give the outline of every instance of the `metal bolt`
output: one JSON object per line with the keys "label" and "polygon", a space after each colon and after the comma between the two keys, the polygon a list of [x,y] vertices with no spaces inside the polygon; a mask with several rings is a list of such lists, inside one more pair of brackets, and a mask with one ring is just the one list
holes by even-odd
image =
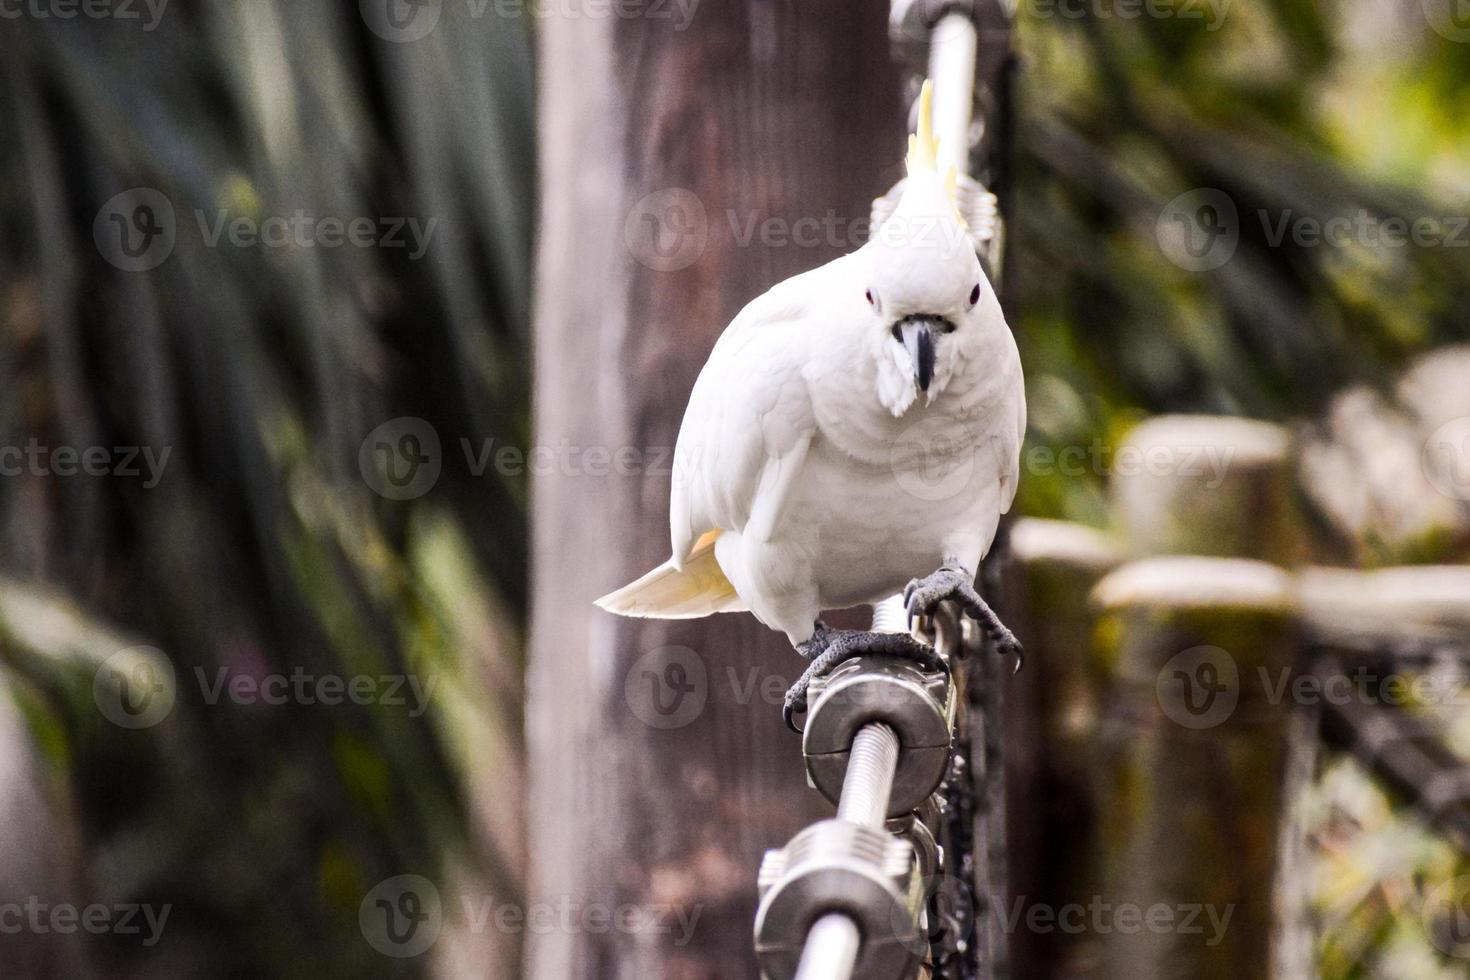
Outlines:
{"label": "metal bolt", "polygon": [[860,729],[853,742],[836,817],[879,829],[884,825],[898,760],[899,740],[895,731],[885,724],[869,724]]}

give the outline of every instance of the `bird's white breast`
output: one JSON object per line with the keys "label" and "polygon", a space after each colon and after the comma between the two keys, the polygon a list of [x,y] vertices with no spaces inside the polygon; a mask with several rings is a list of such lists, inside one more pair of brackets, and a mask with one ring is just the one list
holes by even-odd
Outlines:
{"label": "bird's white breast", "polygon": [[949,557],[975,562],[980,555],[948,555],[957,539],[973,539],[982,553],[989,545],[1001,512],[1000,487],[1005,452],[1016,440],[1001,437],[1016,424],[1009,385],[975,372],[965,372],[930,406],[917,403],[896,419],[875,400],[869,380],[852,373],[844,382],[814,386],[813,399],[818,432],[779,537],[791,536],[811,551],[823,607],[838,607],[876,600],[901,588],[911,578],[928,574]]}

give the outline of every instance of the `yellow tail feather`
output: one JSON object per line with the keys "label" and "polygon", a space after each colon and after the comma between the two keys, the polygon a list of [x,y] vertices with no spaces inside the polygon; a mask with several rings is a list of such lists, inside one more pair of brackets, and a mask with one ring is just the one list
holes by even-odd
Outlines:
{"label": "yellow tail feather", "polygon": [[659,566],[635,581],[596,600],[596,605],[609,612],[630,617],[669,619],[697,618],[718,612],[737,612],[747,609],[715,559],[714,549],[715,531],[701,537],[682,570],[676,569],[671,561]]}

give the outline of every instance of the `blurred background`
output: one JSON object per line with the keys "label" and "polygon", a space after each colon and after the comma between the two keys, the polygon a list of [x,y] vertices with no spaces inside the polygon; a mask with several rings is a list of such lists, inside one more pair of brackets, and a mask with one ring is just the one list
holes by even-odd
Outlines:
{"label": "blurred background", "polygon": [[[589,601],[665,557],[670,449],[693,377],[729,317],[770,284],[861,245],[870,202],[898,179],[913,73],[880,2],[383,0],[328,4],[259,0],[14,0],[0,6],[0,600],[0,974],[18,977],[361,976],[748,977],[758,858],[828,810],[805,785],[797,740],[779,725],[779,695],[801,667],[783,641],[744,616],[688,625],[612,622]],[[1006,227],[1002,287],[1026,370],[1030,420],[1016,520],[993,576],[1033,656],[1011,702],[1016,893],[1053,908],[1183,887],[1157,856],[1195,832],[1220,844],[1191,867],[1224,890],[1190,900],[1260,906],[1269,920],[1237,919],[1233,942],[1274,953],[1183,973],[1170,940],[1016,927],[1016,976],[1464,977],[1470,960],[1470,688],[1464,684],[1469,628],[1470,394],[1470,260],[1470,12],[1456,0],[1026,0],[981,12],[987,127],[976,174],[999,193]],[[1280,662],[1310,679],[1372,669],[1339,705],[1291,691],[1216,728],[1171,724],[1164,690],[1129,674],[1135,611],[1158,602],[1157,571],[1091,587],[1125,561],[1162,554],[1205,555],[1291,571],[1267,638],[1222,645],[1243,676]],[[670,721],[641,694],[642,668],[689,665],[698,705]],[[1424,679],[1410,696],[1383,697],[1383,681]]]}

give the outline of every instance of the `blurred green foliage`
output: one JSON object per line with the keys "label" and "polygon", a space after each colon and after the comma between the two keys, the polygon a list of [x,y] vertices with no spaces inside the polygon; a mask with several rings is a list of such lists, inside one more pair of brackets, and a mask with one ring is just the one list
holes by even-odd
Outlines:
{"label": "blurred green foliage", "polygon": [[[1434,31],[1419,0],[1181,0],[1145,5],[1063,1],[1020,4],[1014,250],[1031,416],[1030,448],[1117,447],[1121,433],[1146,413],[1197,410],[1287,421],[1311,417],[1351,381],[1383,384],[1415,353],[1470,335],[1470,233],[1463,228],[1470,185],[1470,48]],[[1219,267],[1197,270],[1174,263],[1165,249],[1171,201],[1195,208],[1206,191],[1222,193],[1234,209],[1238,243]],[[1106,524],[1105,465],[1078,474],[1028,467],[1020,489],[1023,512]],[[1437,221],[1444,245],[1389,244],[1394,219]],[[1312,243],[1311,230],[1337,218],[1352,222],[1339,244]]]}
{"label": "blurred green foliage", "polygon": [[[7,477],[0,501],[0,570],[76,600],[78,609],[4,583],[43,614],[77,621],[78,655],[64,658],[27,613],[0,624],[0,686],[21,692],[36,739],[74,795],[60,802],[58,820],[77,820],[84,892],[100,901],[173,903],[168,941],[149,951],[104,937],[90,951],[110,974],[263,976],[380,975],[424,968],[386,959],[363,942],[357,907],[377,881],[411,871],[438,881],[447,907],[459,885],[514,901],[521,890],[521,636],[526,583],[524,478],[447,466],[433,493],[411,502],[382,499],[359,470],[359,449],[372,429],[400,415],[426,419],[452,454],[463,440],[525,443],[534,136],[530,31],[526,18],[448,4],[439,27],[424,39],[398,44],[370,31],[356,4],[207,0],[169,5],[157,21],[23,16],[0,29],[0,117],[7,121],[0,185],[0,444],[172,448],[162,481]],[[179,703],[158,729],[126,733],[102,718],[92,700],[92,674],[117,643],[84,625],[93,615],[166,652],[178,677]],[[206,704],[195,676],[410,676],[435,685],[429,714],[390,704]],[[404,248],[211,243],[205,229],[223,217],[260,223],[300,212],[314,219],[436,222],[421,259]],[[121,271],[93,241],[94,220],[114,195],[144,186],[171,202],[178,238],[170,257],[153,271]],[[505,936],[482,962],[515,973],[516,938]]]}

